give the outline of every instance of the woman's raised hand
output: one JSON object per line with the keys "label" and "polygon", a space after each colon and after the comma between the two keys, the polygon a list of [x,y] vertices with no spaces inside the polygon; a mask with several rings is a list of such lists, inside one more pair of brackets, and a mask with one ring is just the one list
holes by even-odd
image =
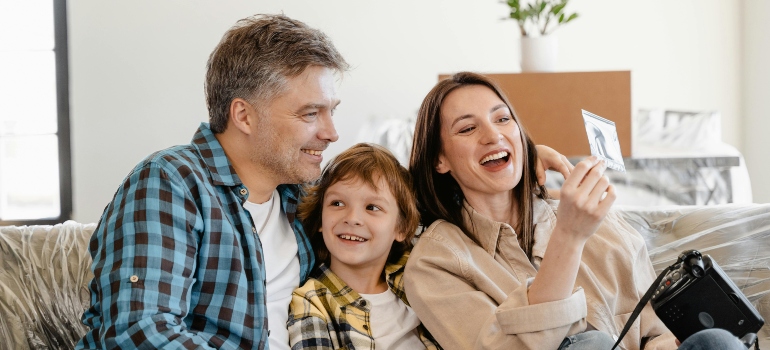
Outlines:
{"label": "woman's raised hand", "polygon": [[604,174],[606,163],[593,156],[578,163],[566,179],[561,188],[561,196],[557,214],[557,223],[563,234],[567,234],[570,238],[580,240],[584,243],[596,230],[609,211],[616,198],[615,188]]}
{"label": "woman's raised hand", "polygon": [[538,156],[536,164],[536,174],[539,185],[544,185],[546,181],[546,170],[553,170],[562,174],[566,180],[574,167],[565,156],[550,147],[543,145],[536,145],[537,153]]}

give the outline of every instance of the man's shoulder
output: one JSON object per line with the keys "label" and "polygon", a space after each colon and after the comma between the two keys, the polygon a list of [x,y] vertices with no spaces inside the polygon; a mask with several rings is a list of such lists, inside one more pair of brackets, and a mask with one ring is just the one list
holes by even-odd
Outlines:
{"label": "man's shoulder", "polygon": [[131,174],[152,168],[158,168],[165,174],[171,176],[178,176],[184,178],[192,174],[198,173],[199,177],[201,176],[200,172],[205,169],[205,163],[198,152],[193,146],[189,145],[178,145],[157,151],[147,156],[136,165]]}
{"label": "man's shoulder", "polygon": [[188,144],[189,145],[178,145],[169,147],[155,152],[147,156],[140,164],[153,164],[165,168],[175,169],[182,167],[199,167],[203,166],[202,159],[197,151],[193,146]]}

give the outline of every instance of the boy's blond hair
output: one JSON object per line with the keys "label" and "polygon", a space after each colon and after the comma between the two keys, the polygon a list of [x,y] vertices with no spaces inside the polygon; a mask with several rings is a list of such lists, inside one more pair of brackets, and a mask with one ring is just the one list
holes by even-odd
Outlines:
{"label": "boy's blond hair", "polygon": [[305,188],[306,194],[298,208],[297,214],[301,220],[314,248],[318,262],[329,263],[330,254],[323,240],[323,235],[319,232],[322,227],[322,213],[325,194],[329,187],[338,182],[357,179],[377,189],[377,181],[382,177],[396,200],[399,210],[399,221],[396,227],[399,233],[404,233],[405,239],[401,242],[394,241],[388,257],[388,262],[393,263],[397,261],[407,249],[412,248],[412,241],[419,222],[419,216],[412,187],[412,180],[410,174],[386,148],[375,144],[359,143],[344,151],[329,162],[324,168],[320,178],[316,183]]}

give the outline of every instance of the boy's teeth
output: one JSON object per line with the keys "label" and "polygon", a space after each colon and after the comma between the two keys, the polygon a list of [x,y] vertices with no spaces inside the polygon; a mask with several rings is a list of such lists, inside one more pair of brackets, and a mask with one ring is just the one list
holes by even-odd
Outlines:
{"label": "boy's teeth", "polygon": [[483,164],[489,161],[499,159],[504,157],[508,155],[508,152],[504,151],[502,151],[495,154],[490,155],[486,157],[481,160],[480,164]]}
{"label": "boy's teeth", "polygon": [[356,241],[365,242],[366,240],[360,237],[353,236],[347,235],[341,235],[338,237],[348,240]]}

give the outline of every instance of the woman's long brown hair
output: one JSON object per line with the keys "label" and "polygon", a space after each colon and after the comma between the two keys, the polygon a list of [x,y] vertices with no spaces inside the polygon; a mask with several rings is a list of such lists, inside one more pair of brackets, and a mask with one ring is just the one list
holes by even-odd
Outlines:
{"label": "woman's long brown hair", "polygon": [[533,203],[533,195],[543,198],[549,197],[545,188],[537,184],[536,167],[537,156],[535,147],[515,113],[513,107],[499,87],[488,78],[479,74],[467,72],[460,72],[437,84],[425,97],[419,111],[415,129],[409,168],[413,181],[422,225],[426,227],[436,220],[442,219],[459,227],[472,239],[463,222],[462,210],[465,197],[456,181],[450,173],[440,174],[435,170],[442,149],[441,136],[441,107],[446,97],[457,88],[473,85],[487,86],[508,106],[514,120],[518,124],[522,139],[524,160],[522,178],[512,192],[518,208],[518,223],[508,223],[518,229],[519,244],[530,259],[534,242]]}

